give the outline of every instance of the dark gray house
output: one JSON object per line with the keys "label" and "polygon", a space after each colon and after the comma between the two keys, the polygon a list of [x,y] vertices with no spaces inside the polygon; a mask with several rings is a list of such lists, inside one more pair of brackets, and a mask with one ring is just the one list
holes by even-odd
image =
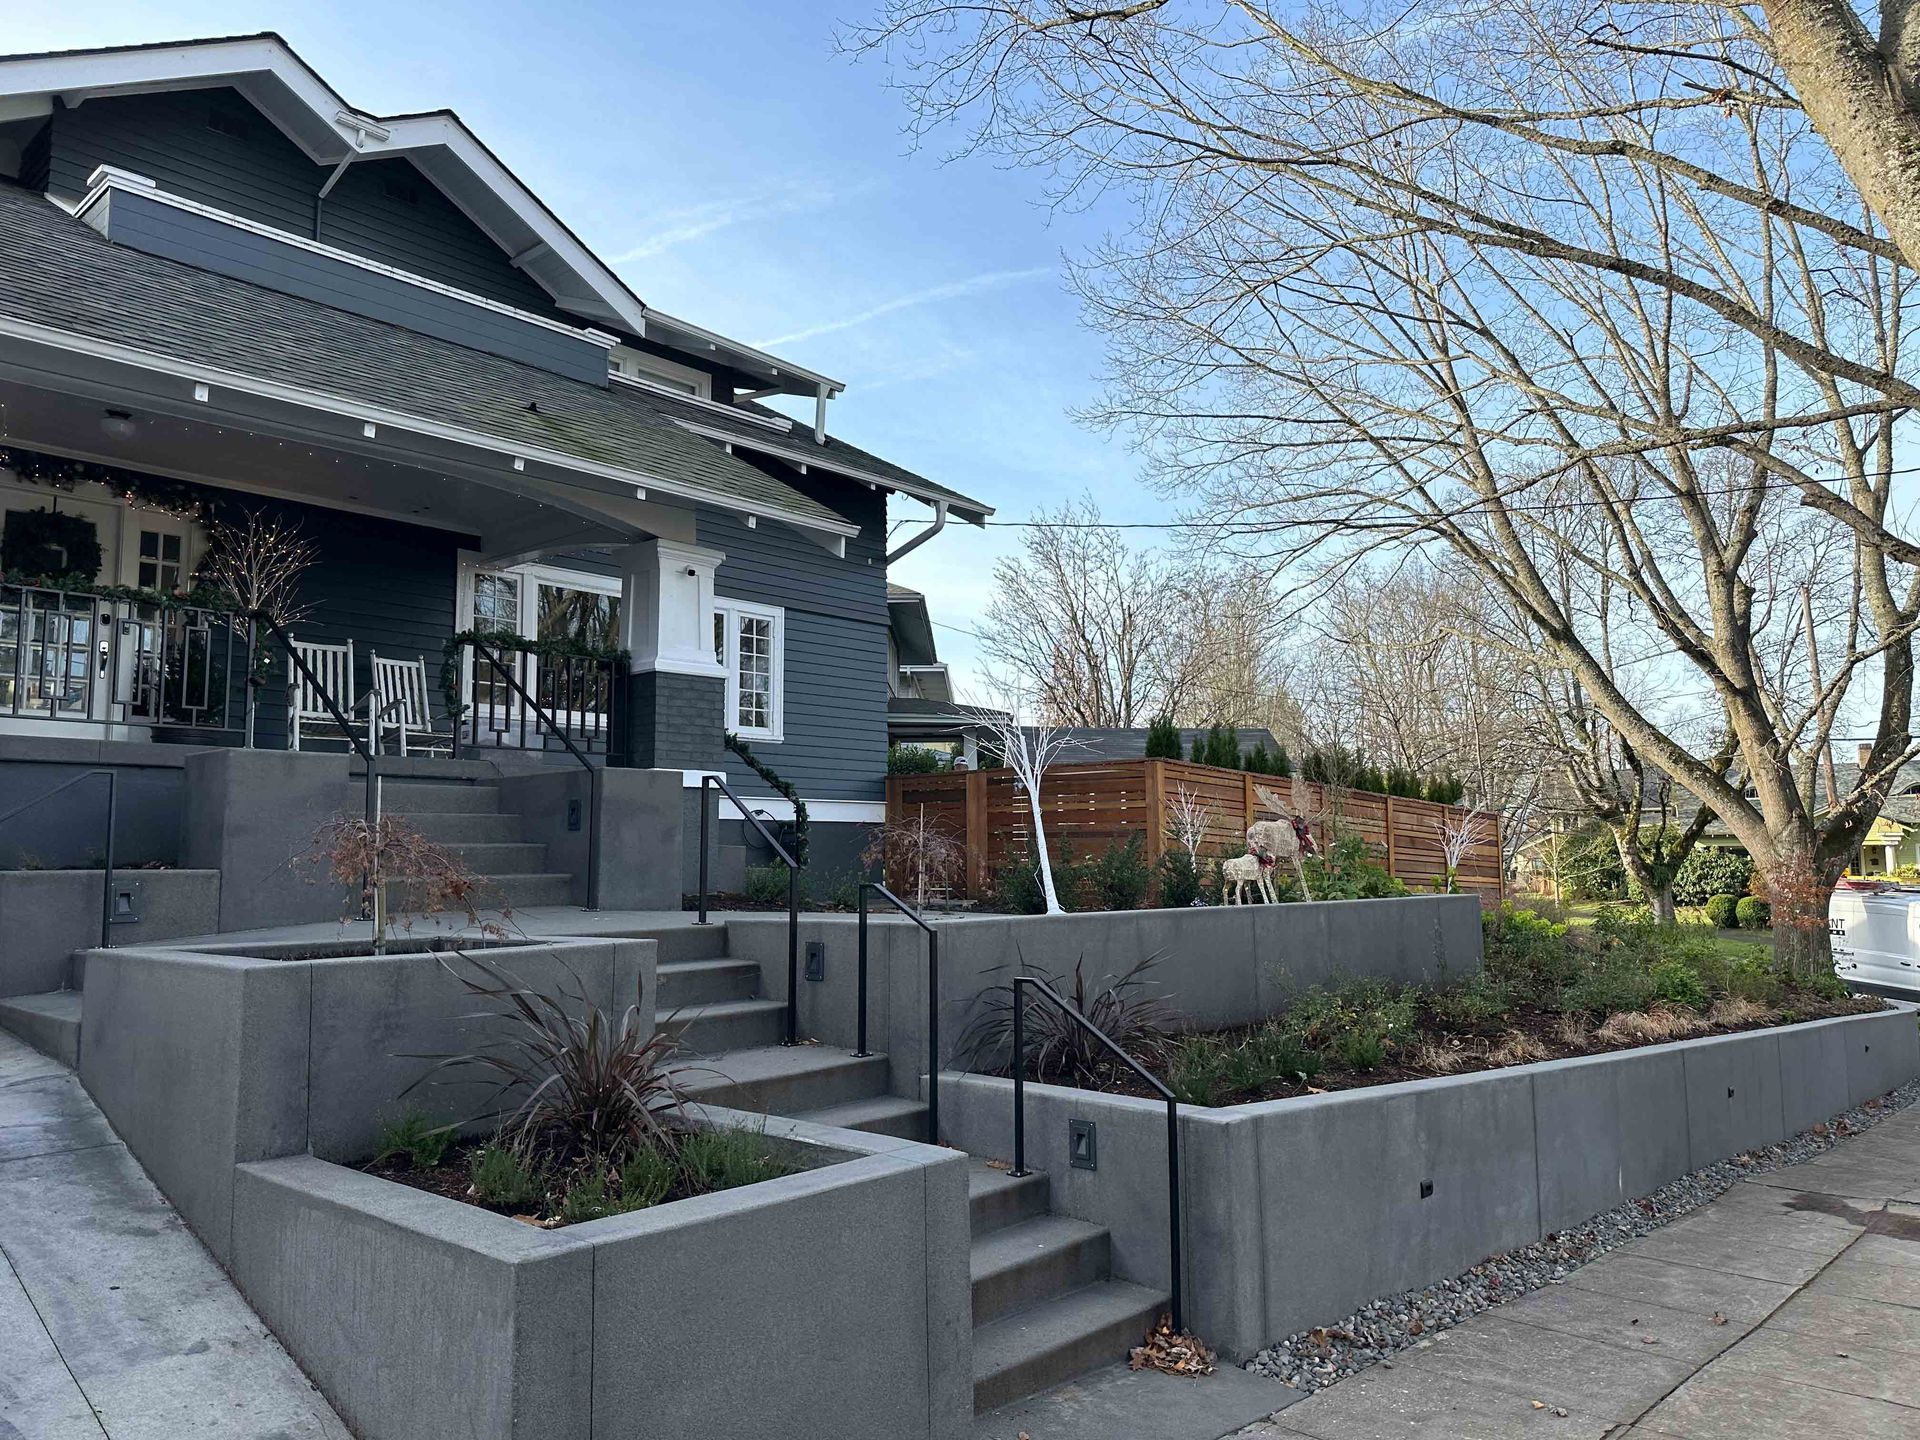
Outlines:
{"label": "dark gray house", "polygon": [[[7,543],[0,569],[0,780],[22,766],[96,759],[99,742],[243,744],[245,642],[194,589],[217,528],[245,515],[294,526],[313,548],[292,635],[318,658],[354,647],[335,699],[348,709],[375,692],[372,658],[425,663],[431,726],[460,749],[561,750],[556,725],[600,764],[679,771],[688,787],[716,771],[778,820],[792,811],[722,740],[733,731],[805,798],[817,827],[852,826],[881,818],[890,684],[887,504],[897,494],[929,507],[929,527],[984,520],[990,507],[854,447],[829,427],[840,382],[648,306],[448,110],[380,117],[353,107],[274,34],[173,44],[0,58],[0,503]],[[292,724],[283,673],[258,690],[254,744],[285,747],[311,725]],[[454,638],[476,630],[521,637],[482,656]],[[800,398],[799,419],[761,402]]]}

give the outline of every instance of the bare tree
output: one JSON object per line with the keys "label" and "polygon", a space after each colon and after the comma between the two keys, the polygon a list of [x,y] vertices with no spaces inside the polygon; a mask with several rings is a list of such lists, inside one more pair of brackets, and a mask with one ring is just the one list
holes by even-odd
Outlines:
{"label": "bare tree", "polygon": [[896,869],[907,873],[917,906],[924,909],[934,892],[947,890],[965,874],[966,847],[963,839],[938,821],[929,819],[925,804],[920,804],[912,817],[886,823],[861,854],[862,865],[879,868],[883,877]]}
{"label": "bare tree", "polygon": [[1185,850],[1198,874],[1200,848],[1206,841],[1213,813],[1211,807],[1184,785],[1180,785],[1167,803],[1165,821],[1167,835]]}
{"label": "bare tree", "polygon": [[[1919,550],[1892,506],[1899,424],[1920,400],[1904,324],[1920,242],[1920,130],[1910,103],[1914,48],[1896,11],[1884,51],[1852,15],[1802,0],[1754,8],[1483,0],[1470,19],[1437,0],[1392,7],[1152,0],[1084,10],[1065,0],[891,0],[864,45],[892,52],[919,124],[969,123],[973,140],[1055,168],[1064,199],[1118,190],[1139,200],[1137,229],[1077,272],[1090,317],[1110,341],[1111,394],[1103,418],[1135,427],[1155,454],[1158,478],[1274,570],[1299,565],[1321,585],[1380,552],[1445,554],[1520,615],[1545,662],[1574,680],[1621,743],[1712,808],[1792,904],[1775,909],[1781,955],[1799,970],[1828,966],[1825,897],[1909,755]],[[1845,613],[1814,682],[1763,579],[1764,555],[1809,538],[1852,546]],[[1816,807],[1808,772],[1850,707],[1867,717],[1874,741],[1852,789]],[[1727,766],[1707,732],[1729,736],[1739,765]]]}

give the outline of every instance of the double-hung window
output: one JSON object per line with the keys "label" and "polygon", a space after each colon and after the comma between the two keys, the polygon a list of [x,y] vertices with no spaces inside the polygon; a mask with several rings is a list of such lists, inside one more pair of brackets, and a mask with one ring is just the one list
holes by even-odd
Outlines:
{"label": "double-hung window", "polygon": [[776,742],[783,738],[784,611],[779,608],[726,599],[717,599],[713,621],[714,654],[726,674],[726,727],[744,738]]}

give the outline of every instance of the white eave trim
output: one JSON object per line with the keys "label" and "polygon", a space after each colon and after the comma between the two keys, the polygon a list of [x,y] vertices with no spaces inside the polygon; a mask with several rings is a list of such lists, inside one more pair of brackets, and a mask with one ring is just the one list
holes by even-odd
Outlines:
{"label": "white eave trim", "polygon": [[789,433],[795,423],[785,416],[775,417],[761,416],[741,411],[738,407],[691,394],[656,381],[611,372],[609,377],[614,383],[631,387],[678,402],[765,427],[780,433]]}
{"label": "white eave trim", "polygon": [[806,382],[811,387],[823,387],[834,396],[843,393],[846,387],[843,382],[785,361],[764,351],[726,338],[695,324],[670,315],[656,308],[649,308],[648,313],[653,324],[677,331],[707,344],[711,347],[743,358],[751,362],[746,368],[761,368],[769,370],[775,377],[791,377]]}
{"label": "white eave trim", "polygon": [[653,492],[745,515],[760,516],[808,533],[830,536],[838,544],[859,533],[859,527],[848,522],[807,517],[682,482],[596,462],[344,397],[198,364],[194,362],[0,315],[0,336],[174,377],[216,390],[222,389],[378,426],[383,426],[489,452],[505,463],[515,458],[606,480],[638,490],[640,499]]}
{"label": "white eave trim", "polygon": [[165,205],[302,250],[374,273],[610,351],[619,342],[617,337],[589,328],[570,326],[516,307],[347,251],[167,192],[152,179],[110,166],[100,166],[89,179],[90,188],[73,212],[79,219],[104,196],[114,190],[124,190]]}
{"label": "white eave trim", "polygon": [[810,453],[676,417],[674,423],[705,438],[728,445],[737,444],[785,461],[804,471],[815,468],[866,484],[873,488],[897,491],[928,503],[984,517],[995,514],[993,507],[897,478],[859,469],[832,458],[831,453]]}

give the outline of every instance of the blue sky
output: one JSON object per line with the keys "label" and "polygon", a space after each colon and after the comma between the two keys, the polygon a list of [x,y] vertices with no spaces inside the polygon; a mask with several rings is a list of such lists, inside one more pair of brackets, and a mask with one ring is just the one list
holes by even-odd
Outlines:
{"label": "blue sky", "polygon": [[[450,106],[651,304],[837,377],[849,388],[830,408],[830,426],[847,439],[993,504],[1009,520],[1091,488],[1111,518],[1159,518],[1167,508],[1136,484],[1138,465],[1123,443],[1078,426],[1067,411],[1093,397],[1101,356],[1063,285],[1061,255],[1078,253],[1118,217],[1048,211],[1036,177],[978,157],[945,162],[938,144],[913,154],[903,133],[904,110],[877,63],[852,63],[832,51],[835,21],[866,19],[867,0],[735,0],[366,5],[68,1],[56,7],[11,6],[5,49],[15,52],[276,29],[351,102],[385,114]],[[898,566],[895,578],[928,592],[937,620],[974,625],[989,593],[991,563],[1021,532],[953,527]],[[973,642],[944,629],[939,644],[965,684]],[[926,514],[920,506],[896,504],[900,521]]]}

